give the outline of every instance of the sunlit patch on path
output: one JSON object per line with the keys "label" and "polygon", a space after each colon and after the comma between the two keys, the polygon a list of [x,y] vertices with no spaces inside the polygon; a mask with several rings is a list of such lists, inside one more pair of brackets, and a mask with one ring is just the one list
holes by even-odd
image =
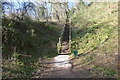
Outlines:
{"label": "sunlit patch on path", "polygon": [[59,55],[55,57],[54,58],[54,63],[55,61],[54,66],[57,67],[61,67],[66,68],[71,67],[70,60],[69,62],[70,56],[68,55]]}

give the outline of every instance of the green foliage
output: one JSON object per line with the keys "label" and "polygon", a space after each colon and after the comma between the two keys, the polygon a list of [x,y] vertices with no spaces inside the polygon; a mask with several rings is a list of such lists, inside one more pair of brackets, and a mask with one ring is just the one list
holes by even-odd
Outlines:
{"label": "green foliage", "polygon": [[[100,60],[97,64],[97,59],[99,59],[103,55],[105,58],[106,54],[113,55],[117,52],[117,48],[118,44],[117,39],[118,41],[118,23],[118,16],[117,3],[111,2],[112,3],[102,2],[94,2],[89,6],[87,7],[85,6],[81,3],[77,5],[78,8],[76,12],[75,12],[71,18],[72,20],[71,19],[72,26],[74,26],[72,30],[72,50],[77,49],[79,53],[81,57],[79,58],[78,59],[76,63],[80,63],[80,61],[82,65],[88,64],[92,66],[93,64],[95,65],[100,63],[100,64],[100,66],[96,66],[92,69],[95,70],[92,74],[92,75],[95,74],[102,77],[117,77],[117,70],[112,68],[110,68],[109,63],[106,62],[108,64],[105,68],[104,65],[106,64],[101,64],[102,63],[104,63],[104,60]],[[111,59],[113,56],[110,56]],[[82,57],[81,55],[82,53],[83,55]],[[110,58],[109,57],[109,56],[106,57]],[[88,65],[84,66],[86,67]],[[108,59],[104,59],[106,60]],[[94,62],[92,63],[90,62]],[[90,69],[90,66],[89,67]]]}
{"label": "green foliage", "polygon": [[[86,53],[92,50],[97,47],[108,39],[111,34],[110,31],[110,29],[102,28],[104,29],[95,29],[94,25],[93,27],[91,27],[88,28],[84,31],[85,30],[80,30],[84,32],[78,32],[77,33],[77,37],[78,35],[80,36],[72,39],[74,39],[72,45],[73,48],[76,47],[76,49],[79,49],[79,53]],[[91,29],[92,28],[92,31],[90,31]]]}
{"label": "green foliage", "polygon": [[[116,4],[118,3],[108,3],[104,2],[104,3],[103,3],[98,2],[94,3],[88,7],[84,6],[83,3],[78,4],[78,8],[76,12],[72,17],[71,20],[72,18],[72,25],[76,27],[73,27],[72,36],[72,49],[77,49],[79,50],[79,54],[85,53],[83,54],[85,54],[91,51],[92,51],[101,45],[109,39],[112,39],[114,42],[114,38],[111,37],[115,36],[117,37],[117,35],[115,35],[117,34],[113,35],[117,30],[117,13],[116,9],[117,11]],[[104,10],[107,9],[108,11]],[[115,13],[112,12],[116,11],[115,12]]]}
{"label": "green foliage", "polygon": [[[44,23],[36,22],[29,20],[28,20],[21,22],[12,20],[4,19],[3,20],[3,26],[2,24],[3,28],[3,57],[8,57],[9,53],[11,55],[15,52],[22,54],[31,55],[35,55],[39,53],[39,56],[44,56],[44,51],[47,55],[49,52],[50,51],[46,50],[50,48],[51,50],[53,49],[53,53],[54,53],[58,52],[54,50],[57,47],[55,47],[57,40],[58,35],[59,37],[58,32],[59,28],[57,28],[57,27],[53,25],[45,26],[45,24]],[[52,48],[51,46],[52,44]]]}
{"label": "green foliage", "polygon": [[28,19],[26,19],[22,21],[18,21],[11,19],[12,20],[5,18],[2,20],[3,32],[3,44],[2,49],[3,47],[3,51],[2,53],[4,62],[3,67],[3,78],[29,78],[36,75],[33,73],[36,72],[38,69],[40,65],[39,60],[41,58],[50,58],[57,55],[56,42],[57,44],[58,38],[60,33],[61,27],[52,24],[48,24],[48,26],[44,25],[46,24],[42,22],[36,22],[32,20]]}

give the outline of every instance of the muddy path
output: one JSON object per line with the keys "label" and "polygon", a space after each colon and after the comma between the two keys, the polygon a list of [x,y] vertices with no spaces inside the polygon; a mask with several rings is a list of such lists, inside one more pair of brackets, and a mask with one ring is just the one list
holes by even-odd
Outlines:
{"label": "muddy path", "polygon": [[61,44],[60,55],[56,56],[57,57],[52,58],[49,60],[47,60],[43,61],[42,66],[43,67],[40,71],[41,75],[40,73],[40,77],[38,74],[37,78],[79,78],[80,76],[80,75],[73,71],[73,63],[70,57],[70,55],[68,55],[70,52],[69,46],[70,44],[69,45],[70,37],[70,26],[69,24],[65,24],[65,25],[62,37],[61,38]]}
{"label": "muddy path", "polygon": [[60,54],[62,54],[55,57],[47,62],[44,63],[48,63],[43,66],[49,66],[43,71],[43,75],[42,73],[41,78],[75,78],[78,76],[76,75],[72,72],[72,65],[73,67],[72,62],[70,58],[70,55],[66,55],[64,54],[69,54],[70,53],[69,44],[70,46],[69,41],[70,26],[69,24],[65,24],[65,25],[61,41],[61,45]]}
{"label": "muddy path", "polygon": [[[117,69],[117,66],[116,59],[118,55],[117,54],[109,55],[111,54],[102,55],[104,54],[94,53],[90,53],[92,54],[82,55],[77,58],[71,59],[69,55],[59,55],[55,57],[48,60],[45,60],[42,65],[43,67],[44,68],[40,69],[40,74],[37,74],[39,75],[34,78],[108,78],[113,77],[105,74],[102,73],[106,70],[100,71],[99,72],[99,68],[104,67],[102,68],[106,67],[110,68]],[[84,60],[90,59],[91,57],[91,60],[87,61]],[[118,75],[114,76],[114,77],[118,77],[116,76]],[[97,56],[94,56],[95,55]]]}
{"label": "muddy path", "polygon": [[71,71],[73,70],[71,70],[73,65],[72,66],[72,62],[70,60],[70,56],[68,55],[59,55],[55,57],[50,61],[46,62],[47,63],[43,65],[46,66],[46,67],[43,72],[43,73],[40,78],[77,78],[78,76],[74,74],[75,73]]}

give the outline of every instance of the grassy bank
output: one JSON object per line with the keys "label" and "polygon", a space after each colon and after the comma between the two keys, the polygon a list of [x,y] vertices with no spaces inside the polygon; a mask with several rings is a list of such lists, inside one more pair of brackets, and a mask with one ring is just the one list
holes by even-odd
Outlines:
{"label": "grassy bank", "polygon": [[53,57],[57,55],[57,50],[56,43],[57,43],[61,28],[58,24],[57,26],[56,23],[50,23],[46,26],[47,25],[43,22],[34,21],[26,18],[25,20],[21,21],[19,21],[11,19],[4,18],[3,20],[2,18],[3,34],[3,53],[2,51],[3,59],[3,78],[30,78],[35,76],[36,74],[39,75],[41,74],[40,71],[41,64],[39,63],[43,60],[41,59],[49,58]]}
{"label": "grassy bank", "polygon": [[[73,15],[71,19],[72,19],[73,30],[72,31],[72,50],[77,49],[79,53],[79,55],[84,55],[84,59],[79,59],[74,63],[76,64],[81,62],[79,61],[83,61],[88,59],[88,56],[86,55],[90,55],[91,56],[89,61],[85,61],[92,64],[91,65],[95,65],[93,66],[100,65],[104,68],[104,66],[109,67],[112,63],[112,61],[114,65],[113,65],[115,68],[117,61],[115,64],[115,54],[117,54],[118,36],[118,8],[117,3],[109,2],[110,3],[104,2],[99,2],[91,3],[91,5],[90,6],[86,6],[82,3],[80,2],[77,7],[77,9],[75,13]],[[110,69],[108,72],[106,70],[105,74],[106,73],[110,73],[111,74],[106,77],[112,77],[118,74],[117,73],[117,72],[111,71],[113,72],[112,74]],[[103,71],[103,69],[102,68],[101,74],[99,71],[98,71],[101,75]],[[91,63],[91,59],[93,60],[92,62],[97,62],[95,63]],[[116,71],[118,70],[113,68],[111,68]],[[92,56],[92,54],[96,55],[97,56]],[[105,62],[108,58],[109,60],[106,62]],[[105,64],[109,64],[109,65],[106,66]],[[107,56],[107,57],[105,60],[104,58]],[[110,65],[109,63],[109,61],[111,61]],[[82,63],[83,65],[86,63]],[[97,77],[101,77],[103,76],[99,76]],[[102,57],[101,58],[101,59],[98,58]]]}

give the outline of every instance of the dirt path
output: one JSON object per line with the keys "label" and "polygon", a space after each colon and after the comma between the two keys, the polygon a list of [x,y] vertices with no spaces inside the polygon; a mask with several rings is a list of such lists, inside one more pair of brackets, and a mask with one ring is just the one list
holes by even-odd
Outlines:
{"label": "dirt path", "polygon": [[71,68],[72,70],[72,63],[70,61],[70,56],[68,55],[59,55],[55,57],[54,58],[54,59],[50,61],[49,61],[45,63],[47,64],[43,65],[48,67],[44,70],[42,76],[41,74],[41,78],[77,78],[78,76],[79,75],[75,75],[74,72],[72,72]]}
{"label": "dirt path", "polygon": [[[108,69],[117,69],[116,58],[119,55],[113,55],[107,54],[105,55],[97,53],[94,54],[92,53],[93,54],[88,54],[83,56],[79,56],[79,57],[72,60],[71,60],[69,55],[59,55],[55,57],[50,60],[45,61],[43,65],[43,70],[40,71],[41,75],[38,75],[37,79],[38,78],[98,78],[105,77],[103,78],[115,77],[117,76],[117,72],[116,74],[115,72],[113,76],[111,76],[111,74],[108,74],[109,71],[109,73],[111,73],[111,70]],[[105,70],[104,69],[104,68],[106,69],[108,70]],[[107,75],[105,72],[106,71],[107,73]],[[99,70],[100,69],[101,69],[103,70]],[[96,56],[94,55],[96,54]],[[104,75],[103,73],[104,72]]]}

